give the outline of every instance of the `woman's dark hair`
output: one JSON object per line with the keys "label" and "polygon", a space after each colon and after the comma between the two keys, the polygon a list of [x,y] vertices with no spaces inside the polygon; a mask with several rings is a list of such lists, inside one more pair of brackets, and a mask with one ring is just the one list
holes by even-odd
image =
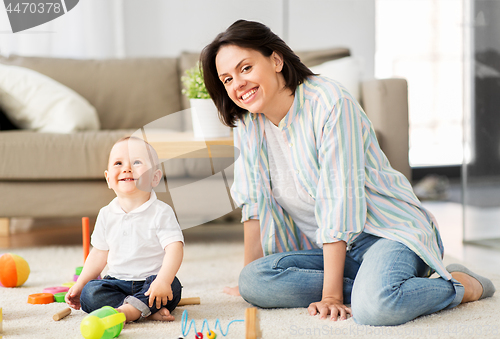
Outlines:
{"label": "woman's dark hair", "polygon": [[282,39],[275,34],[265,25],[257,22],[242,20],[238,20],[231,25],[226,31],[221,33],[208,45],[203,50],[200,58],[200,62],[204,76],[204,81],[208,92],[218,109],[221,121],[226,125],[230,127],[235,127],[236,120],[242,116],[247,111],[236,105],[229,97],[223,84],[218,77],[215,60],[220,48],[226,45],[234,45],[243,48],[248,48],[258,51],[266,57],[270,57],[274,51],[283,57],[283,67],[282,71],[285,81],[285,87],[294,92],[297,86],[301,84],[306,78],[315,74],[301,62],[299,58]]}

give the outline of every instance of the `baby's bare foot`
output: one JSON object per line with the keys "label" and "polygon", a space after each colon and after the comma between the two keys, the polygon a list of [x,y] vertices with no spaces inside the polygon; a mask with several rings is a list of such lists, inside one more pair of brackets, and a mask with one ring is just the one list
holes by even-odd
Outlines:
{"label": "baby's bare foot", "polygon": [[175,319],[175,317],[174,316],[170,314],[169,310],[165,308],[161,308],[159,311],[147,317],[148,320],[165,321],[174,321]]}

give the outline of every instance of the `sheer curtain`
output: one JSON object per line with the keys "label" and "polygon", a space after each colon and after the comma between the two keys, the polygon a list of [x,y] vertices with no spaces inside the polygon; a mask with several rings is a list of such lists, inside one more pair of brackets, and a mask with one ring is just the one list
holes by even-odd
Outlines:
{"label": "sheer curtain", "polygon": [[84,58],[109,58],[125,56],[124,35],[124,26],[123,7],[125,3],[121,0],[85,0],[79,2],[74,8],[62,16],[44,24],[22,32],[13,33],[6,12],[0,9],[0,55],[6,55],[15,54],[27,56],[42,56]]}
{"label": "sheer curtain", "polygon": [[463,2],[456,0],[376,0],[377,12],[376,35],[376,77],[402,77],[408,80],[409,88],[410,132],[410,163],[412,167],[432,167],[458,165],[462,163],[463,155],[462,141],[463,103]]}

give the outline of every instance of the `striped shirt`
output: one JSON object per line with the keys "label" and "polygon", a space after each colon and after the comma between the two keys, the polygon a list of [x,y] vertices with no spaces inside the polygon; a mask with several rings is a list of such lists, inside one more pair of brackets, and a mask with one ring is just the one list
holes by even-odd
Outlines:
{"label": "striped shirt", "polygon": [[[406,245],[443,278],[452,279],[442,263],[443,247],[435,219],[421,204],[414,194],[410,184],[404,175],[393,169],[378,143],[372,124],[360,106],[341,84],[328,78],[313,76],[297,87],[292,107],[278,125],[287,144],[294,171],[301,186],[315,200],[315,218],[319,228],[319,238],[322,243],[330,243],[342,240],[349,244],[362,232],[400,242]],[[242,222],[251,219],[258,219],[260,223],[261,244],[265,255],[281,252],[315,248],[310,239],[302,233],[288,213],[278,204],[272,193],[269,169],[267,140],[264,132],[266,117],[262,114],[246,113],[238,122],[234,132],[234,145],[240,152],[234,167],[234,182],[231,189],[232,196],[237,205],[242,207]]]}

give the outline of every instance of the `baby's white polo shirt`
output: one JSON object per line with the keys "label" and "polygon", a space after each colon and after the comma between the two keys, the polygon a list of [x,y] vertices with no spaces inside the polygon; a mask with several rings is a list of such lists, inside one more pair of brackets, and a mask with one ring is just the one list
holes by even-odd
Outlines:
{"label": "baby's white polo shirt", "polygon": [[107,260],[108,268],[107,274],[120,280],[144,280],[149,276],[158,274],[165,255],[165,247],[173,242],[184,241],[182,232],[171,207],[157,198],[153,190],[149,200],[139,207],[129,213],[125,213],[120,206],[117,197],[100,210],[91,239],[92,246],[98,249],[109,251]]}

